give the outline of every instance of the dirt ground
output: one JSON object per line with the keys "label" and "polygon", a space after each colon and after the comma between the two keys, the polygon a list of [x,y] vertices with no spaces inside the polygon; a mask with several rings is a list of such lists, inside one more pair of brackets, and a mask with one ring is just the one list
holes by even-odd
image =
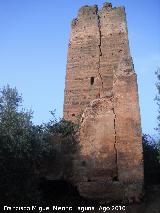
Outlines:
{"label": "dirt ground", "polygon": [[60,211],[53,211],[53,210],[50,212],[67,212],[76,213],[80,212],[93,213],[100,213],[104,212],[113,213],[141,213],[160,213],[160,185],[151,185],[147,187],[145,191],[145,195],[141,203],[128,204],[114,203],[103,203],[84,199],[75,194],[75,195],[71,194],[67,194],[67,192],[65,196],[56,197],[58,198],[56,200],[51,198],[48,204],[50,203],[52,207],[51,208],[54,206],[64,207],[68,206],[73,207],[71,211],[66,210]]}
{"label": "dirt ground", "polygon": [[154,186],[150,186],[146,189],[146,193],[143,201],[141,204],[134,204],[126,207],[127,210],[126,213],[160,213],[160,185],[152,185]]}

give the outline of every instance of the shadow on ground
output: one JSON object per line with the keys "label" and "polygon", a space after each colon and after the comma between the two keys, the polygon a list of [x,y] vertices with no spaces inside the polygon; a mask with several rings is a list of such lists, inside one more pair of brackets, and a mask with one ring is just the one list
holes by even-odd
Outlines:
{"label": "shadow on ground", "polygon": [[[71,212],[75,213],[80,212],[96,212],[94,213],[103,212],[115,212],[136,213],[160,213],[160,185],[151,185],[145,188],[145,195],[141,203],[131,204],[122,204],[121,202],[113,203],[106,203],[98,201],[84,199],[84,198],[80,197],[76,189],[70,184],[64,181],[60,180],[58,181],[43,181],[41,184],[41,188],[43,192],[43,198],[46,206],[50,206],[50,209],[53,209],[53,206],[64,207],[72,207],[72,211],[68,211],[66,208],[63,212]],[[55,211],[50,211],[53,212]]]}

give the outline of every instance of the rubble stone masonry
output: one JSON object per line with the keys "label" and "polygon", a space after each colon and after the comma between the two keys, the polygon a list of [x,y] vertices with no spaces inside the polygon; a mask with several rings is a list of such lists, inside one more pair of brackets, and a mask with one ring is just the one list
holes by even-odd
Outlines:
{"label": "rubble stone masonry", "polygon": [[80,119],[79,141],[80,149],[73,161],[73,172],[71,179],[78,189],[81,195],[85,197],[97,199],[111,199],[116,200],[131,199],[138,200],[142,194],[143,182],[143,165],[142,142],[140,114],[138,96],[137,81],[129,48],[127,27],[125,11],[124,7],[113,8],[110,3],[105,3],[99,11],[97,6],[84,6],[79,10],[77,18],[72,21],[72,27],[69,44],[66,76],[65,85],[64,108],[64,119],[76,122]]}

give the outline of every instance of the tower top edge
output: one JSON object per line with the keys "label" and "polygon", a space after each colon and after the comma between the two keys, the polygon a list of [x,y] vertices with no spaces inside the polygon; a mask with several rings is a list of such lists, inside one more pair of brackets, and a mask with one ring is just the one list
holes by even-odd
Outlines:
{"label": "tower top edge", "polygon": [[101,13],[104,12],[108,12],[108,13],[112,11],[119,10],[123,10],[121,11],[125,12],[125,7],[123,6],[113,7],[111,3],[107,2],[106,2],[101,6],[103,7],[98,7],[98,5],[85,5],[79,8],[81,9],[78,10],[78,14],[77,17],[73,19],[72,23],[73,23],[79,19],[81,16],[81,18],[92,15],[96,15]]}
{"label": "tower top edge", "polygon": [[94,12],[94,11],[98,13],[99,12],[105,10],[109,11],[114,10],[118,8],[124,8],[124,6],[113,7],[112,4],[113,3],[108,2],[104,2],[102,6],[103,7],[98,7],[98,5],[94,4],[96,5],[85,5],[81,7],[80,8],[78,11],[78,17],[80,14],[84,14],[88,12],[92,12],[90,11]]}

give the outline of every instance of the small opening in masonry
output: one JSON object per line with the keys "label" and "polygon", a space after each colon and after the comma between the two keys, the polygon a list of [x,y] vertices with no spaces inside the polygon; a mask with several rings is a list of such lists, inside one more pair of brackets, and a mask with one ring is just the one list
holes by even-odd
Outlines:
{"label": "small opening in masonry", "polygon": [[91,77],[90,80],[90,84],[93,85],[94,83],[94,77]]}
{"label": "small opening in masonry", "polygon": [[84,161],[82,161],[82,166],[86,167],[84,166],[86,166],[86,162]]}
{"label": "small opening in masonry", "polygon": [[118,177],[117,176],[113,177],[112,181],[113,180],[114,181],[119,181]]}
{"label": "small opening in masonry", "polygon": [[75,117],[75,114],[73,112],[72,117]]}

